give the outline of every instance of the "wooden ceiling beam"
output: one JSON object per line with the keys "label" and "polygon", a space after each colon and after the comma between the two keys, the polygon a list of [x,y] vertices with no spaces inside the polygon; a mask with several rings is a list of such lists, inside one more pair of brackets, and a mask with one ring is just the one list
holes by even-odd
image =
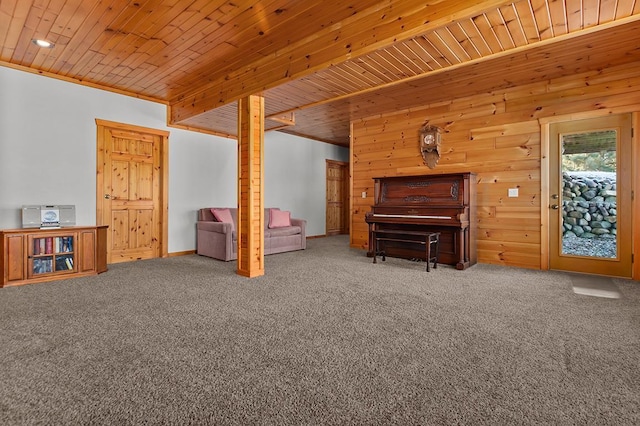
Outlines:
{"label": "wooden ceiling beam", "polygon": [[358,56],[366,54],[400,41],[406,40],[457,20],[475,15],[484,10],[494,9],[512,2],[501,0],[428,1],[422,0],[408,0],[400,3],[387,1],[380,2],[342,21],[327,27],[323,30],[300,40],[261,59],[230,73],[171,102],[170,123],[179,123],[249,95],[256,94]]}
{"label": "wooden ceiling beam", "polygon": [[[286,114],[322,105],[351,99],[355,105],[372,105],[362,99],[373,93],[384,93],[383,98],[392,99],[391,92],[402,93],[401,98],[405,99],[411,91],[428,81],[438,81],[434,86],[424,92],[431,93],[439,86],[445,86],[444,78],[448,87],[460,84],[464,75],[456,74],[460,69],[475,70],[484,63],[490,64],[482,74],[477,74],[473,71],[464,71],[472,79],[487,79],[489,70],[493,67],[496,71],[490,80],[503,82],[513,77],[506,67],[524,63],[524,80],[537,68],[542,68],[542,63],[533,68],[527,60],[527,55],[549,56],[552,50],[557,56],[563,51],[573,59],[562,63],[574,63],[577,52],[584,52],[584,56],[600,64],[603,59],[599,59],[608,52],[619,51],[619,56],[626,61],[632,61],[638,56],[632,52],[637,50],[629,34],[637,34],[640,27],[640,14],[605,24],[540,42],[472,60],[387,83],[382,83],[370,88],[350,91],[346,95],[339,94],[319,100],[297,103],[295,107],[281,110],[277,114]],[[612,29],[623,34],[617,38],[628,41],[624,44],[618,43],[610,48],[602,48],[602,42],[598,43],[597,33]],[[264,94],[268,102],[273,97],[279,97],[267,90]],[[548,62],[547,67],[559,67],[558,63]],[[584,57],[580,63],[583,67],[588,60]],[[496,61],[502,61],[507,60],[499,66],[495,65]],[[293,92],[301,92],[304,88],[298,87]],[[283,86],[274,91],[283,91],[287,86]],[[410,87],[409,91],[403,91],[403,87]],[[397,107],[387,107],[393,110]],[[449,78],[455,74],[456,78]],[[417,94],[413,98],[420,98]]]}

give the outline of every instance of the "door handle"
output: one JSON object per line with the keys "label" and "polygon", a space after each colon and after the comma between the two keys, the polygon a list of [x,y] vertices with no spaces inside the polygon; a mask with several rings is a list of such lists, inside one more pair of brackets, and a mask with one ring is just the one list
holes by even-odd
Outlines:
{"label": "door handle", "polygon": [[551,209],[558,210],[559,208],[560,207],[556,204],[552,204],[550,207]]}

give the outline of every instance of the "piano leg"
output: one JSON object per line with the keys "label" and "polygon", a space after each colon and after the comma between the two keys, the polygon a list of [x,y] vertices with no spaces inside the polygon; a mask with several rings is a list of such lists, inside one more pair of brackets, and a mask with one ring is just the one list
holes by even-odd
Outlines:
{"label": "piano leg", "polygon": [[372,223],[368,223],[368,229],[369,227],[368,236],[368,246],[367,257],[372,257],[375,251],[374,244],[374,240],[373,227],[376,226]]}
{"label": "piano leg", "polygon": [[467,255],[465,252],[468,248],[468,244],[469,243],[465,244],[466,229],[457,231],[458,241],[457,243],[459,248],[457,251],[459,251],[459,260],[456,266],[456,270],[463,270],[469,266],[468,261]]}
{"label": "piano leg", "polygon": [[457,244],[457,247],[456,247],[454,252],[458,252],[458,261],[455,268],[459,270],[464,269],[464,265],[463,258],[464,256],[462,248],[465,247],[461,244],[463,244],[463,237],[462,233],[458,230],[455,234],[456,238],[455,239],[455,244]]}

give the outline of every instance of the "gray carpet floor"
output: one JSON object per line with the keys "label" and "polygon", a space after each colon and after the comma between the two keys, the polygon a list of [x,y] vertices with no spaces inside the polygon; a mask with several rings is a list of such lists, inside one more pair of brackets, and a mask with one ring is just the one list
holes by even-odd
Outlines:
{"label": "gray carpet floor", "polygon": [[619,298],[597,297],[574,293],[571,275],[479,264],[463,272],[441,265],[427,274],[424,263],[391,258],[374,266],[361,250],[350,249],[345,236],[309,240],[307,250],[265,257],[265,276],[249,279],[237,276],[235,262],[226,263],[195,255],[111,265],[108,272],[98,276],[0,289],[0,425],[172,424],[215,425],[411,425],[469,424],[506,425],[527,424],[640,425],[640,283],[611,279]]}

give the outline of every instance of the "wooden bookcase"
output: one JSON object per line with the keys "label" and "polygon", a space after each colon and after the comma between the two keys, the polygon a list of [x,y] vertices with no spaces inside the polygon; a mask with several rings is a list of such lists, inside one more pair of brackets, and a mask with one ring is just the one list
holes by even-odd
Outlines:
{"label": "wooden bookcase", "polygon": [[2,274],[1,287],[43,282],[97,274],[107,270],[107,225],[102,226],[76,227],[70,227],[50,229],[18,229],[0,230],[0,239],[2,243],[2,251],[0,255],[0,267]]}

